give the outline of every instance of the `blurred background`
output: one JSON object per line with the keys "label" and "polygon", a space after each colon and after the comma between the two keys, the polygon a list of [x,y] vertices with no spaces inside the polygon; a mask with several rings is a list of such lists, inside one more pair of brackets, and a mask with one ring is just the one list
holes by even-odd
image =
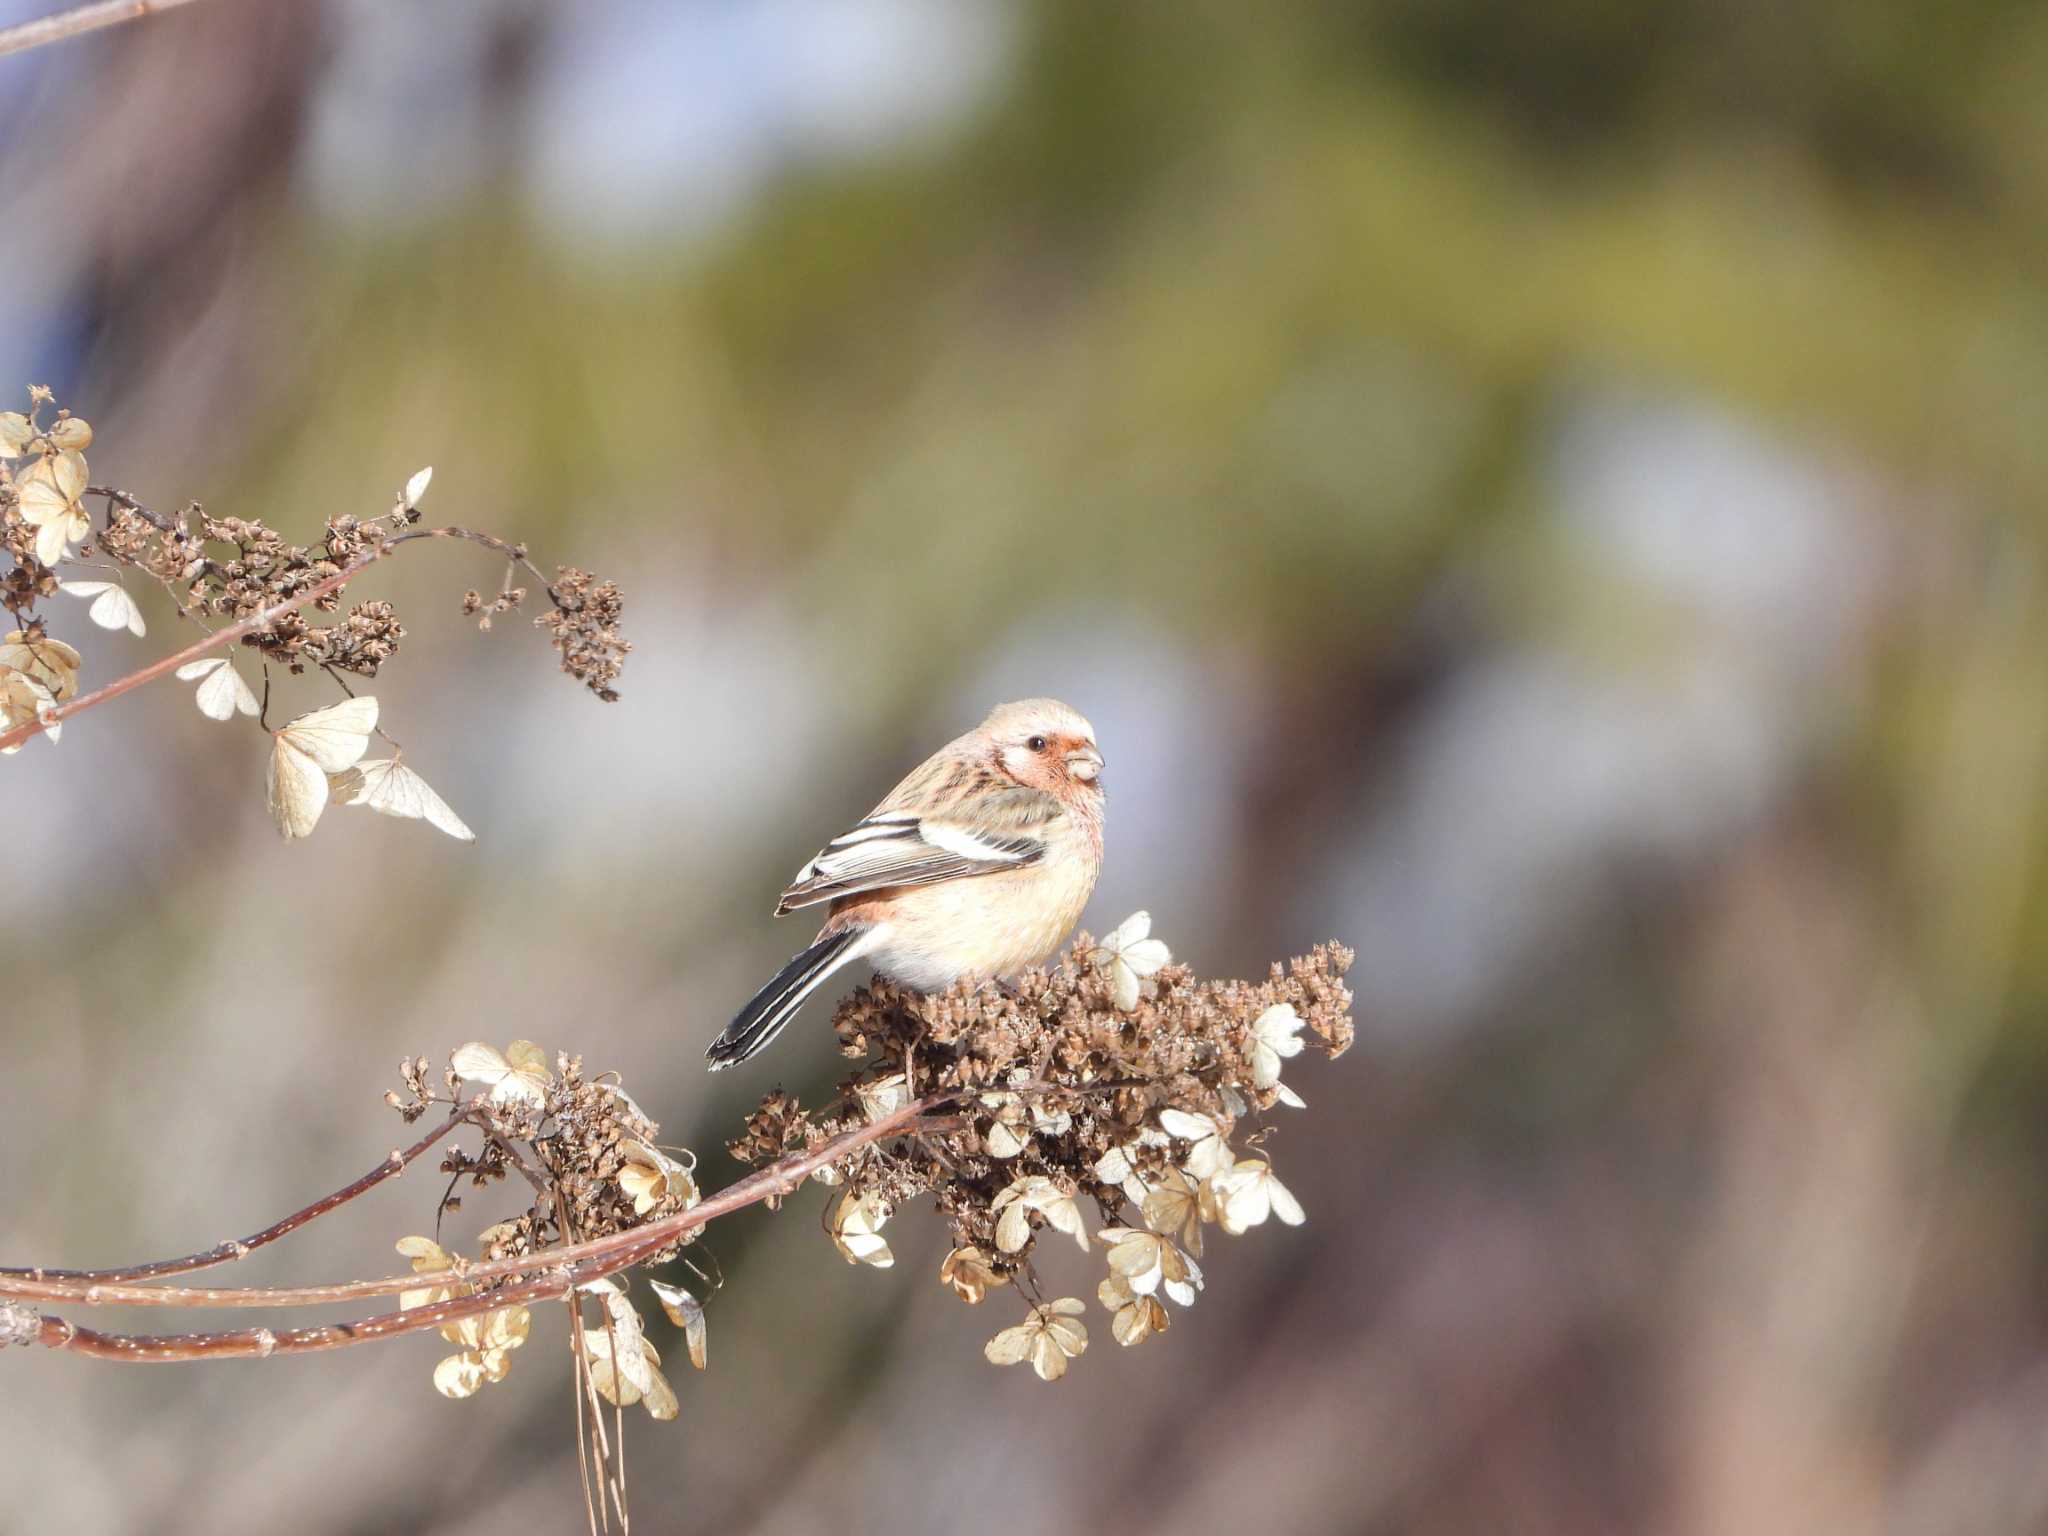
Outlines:
{"label": "blurred background", "polygon": [[[1311,1220],[1214,1244],[1206,1296],[1162,1341],[1118,1351],[1091,1300],[1096,1346],[1056,1388],[980,1359],[1016,1298],[965,1309],[936,1284],[940,1223],[900,1213],[893,1272],[848,1268],[817,1230],[818,1193],[719,1225],[708,1375],[676,1369],[681,1422],[633,1425],[626,1472],[645,1529],[1370,1532],[2016,1532],[2048,1529],[2048,890],[2048,9],[2016,2],[1297,0],[698,0],[669,4],[209,3],[0,64],[0,377],[48,384],[99,429],[93,479],[310,534],[329,513],[373,514],[430,462],[429,517],[489,528],[624,582],[634,654],[616,707],[581,694],[522,621],[477,635],[457,599],[499,572],[460,548],[415,550],[357,590],[398,600],[412,637],[377,694],[409,757],[481,834],[471,849],[414,824],[340,813],[288,848],[264,815],[262,739],[205,721],[168,682],[89,715],[6,763],[9,995],[0,1029],[0,1260],[89,1265],[183,1252],[250,1229],[372,1165],[403,1130],[379,1100],[403,1054],[526,1035],[616,1071],[720,1186],[741,1114],[777,1082],[816,1103],[837,1077],[821,1006],[747,1070],[706,1078],[702,1046],[810,931],[767,915],[787,875],[930,749],[1009,696],[1058,694],[1094,720],[1109,759],[1110,858],[1086,923],[1099,934],[1138,906],[1200,975],[1247,975],[1330,936],[1357,946],[1358,1049],[1289,1068],[1309,1104],[1272,1149]],[[431,1339],[296,1361],[130,1370],[23,1352],[0,1361],[6,1531],[570,1531],[583,1521],[563,1328],[545,1313],[507,1383],[462,1404],[433,1394]],[[440,1184],[407,1180],[237,1271],[271,1282],[388,1273]],[[163,652],[175,617],[149,595],[147,641],[56,618],[100,683]]]}

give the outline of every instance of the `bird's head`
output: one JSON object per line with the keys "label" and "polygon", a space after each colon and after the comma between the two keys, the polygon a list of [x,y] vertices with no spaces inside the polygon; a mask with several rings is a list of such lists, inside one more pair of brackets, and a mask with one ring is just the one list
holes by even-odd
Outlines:
{"label": "bird's head", "polygon": [[1018,784],[1054,794],[1063,800],[1091,800],[1103,795],[1100,776],[1104,763],[1092,726],[1078,712],[1055,700],[1040,698],[999,705],[980,727],[992,744],[998,770]]}

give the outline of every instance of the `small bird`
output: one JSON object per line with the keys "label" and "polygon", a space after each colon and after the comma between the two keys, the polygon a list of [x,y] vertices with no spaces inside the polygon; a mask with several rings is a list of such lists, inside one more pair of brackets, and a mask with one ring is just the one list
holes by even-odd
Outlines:
{"label": "small bird", "polygon": [[1000,705],[975,729],[948,743],[904,779],[868,816],[827,844],[781,893],[775,915],[830,902],[819,936],[753,997],[707,1051],[713,1071],[732,1066],[758,1053],[785,1027],[811,993],[841,967],[865,957],[879,973],[922,992],[940,990],[963,976],[1000,977],[1041,961],[1052,953],[1076,924],[1095,884],[1102,858],[1105,793],[1099,779],[1105,763],[1088,720],[1058,701],[1041,698]]}

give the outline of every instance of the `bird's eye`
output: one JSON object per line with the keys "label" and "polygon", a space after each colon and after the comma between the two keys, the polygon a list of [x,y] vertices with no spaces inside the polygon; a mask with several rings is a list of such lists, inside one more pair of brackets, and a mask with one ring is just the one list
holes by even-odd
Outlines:
{"label": "bird's eye", "polygon": [[1026,742],[1028,749],[1037,752],[1044,752],[1048,745],[1047,739],[1041,735],[1035,735]]}

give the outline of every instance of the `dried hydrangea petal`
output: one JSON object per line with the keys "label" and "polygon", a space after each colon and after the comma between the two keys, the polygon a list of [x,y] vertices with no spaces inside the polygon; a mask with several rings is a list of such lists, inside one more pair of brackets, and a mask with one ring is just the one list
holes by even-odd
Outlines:
{"label": "dried hydrangea petal", "polygon": [[1304,1047],[1298,1035],[1305,1023],[1291,1004],[1282,1003],[1265,1010],[1251,1026],[1249,1058],[1252,1068],[1252,1086],[1262,1089],[1272,1088],[1279,1084],[1282,1060],[1298,1055]]}
{"label": "dried hydrangea petal", "polygon": [[227,721],[237,712],[252,717],[259,713],[259,702],[254,693],[226,658],[214,657],[188,663],[177,669],[175,676],[182,681],[201,680],[195,694],[195,702],[201,713],[217,721]]}
{"label": "dried hydrangea petal", "polygon": [[413,474],[407,481],[403,491],[402,506],[408,510],[416,507],[426,492],[432,480],[434,472],[432,466],[426,466]]}
{"label": "dried hydrangea petal", "polygon": [[940,1281],[950,1286],[960,1298],[970,1304],[979,1304],[985,1297],[988,1289],[1008,1282],[1008,1276],[995,1268],[978,1247],[968,1246],[952,1249],[941,1264]]}
{"label": "dried hydrangea petal", "polygon": [[895,1258],[886,1240],[879,1235],[890,1214],[889,1206],[877,1196],[847,1189],[831,1209],[826,1228],[835,1245],[849,1263],[863,1263],[879,1268],[892,1267]]}
{"label": "dried hydrangea petal", "polygon": [[1294,1196],[1280,1183],[1265,1158],[1246,1158],[1216,1174],[1209,1183],[1216,1201],[1219,1222],[1231,1235],[1239,1235],[1252,1226],[1263,1224],[1270,1214],[1290,1225],[1301,1225],[1306,1215]]}
{"label": "dried hydrangea petal", "polygon": [[1191,1254],[1198,1256],[1202,1253],[1202,1227],[1204,1219],[1199,1191],[1179,1169],[1169,1169],[1166,1175],[1146,1194],[1142,1207],[1144,1218],[1154,1231],[1173,1236]]}
{"label": "dried hydrangea petal", "polygon": [[1206,1180],[1232,1163],[1234,1155],[1221,1126],[1209,1116],[1170,1107],[1159,1113],[1160,1127],[1169,1134],[1190,1144],[1189,1152],[1179,1165],[1194,1179]]}
{"label": "dried hydrangea petal", "polygon": [[1085,1306],[1076,1298],[1066,1297],[1034,1309],[1023,1323],[997,1333],[984,1348],[985,1357],[993,1364],[1008,1365],[1028,1360],[1042,1380],[1058,1381],[1066,1371],[1068,1360],[1084,1352],[1088,1342],[1086,1328],[1078,1319]]}
{"label": "dried hydrangea petal", "polygon": [[546,1088],[553,1080],[540,1047],[529,1041],[517,1040],[502,1053],[485,1042],[471,1041],[458,1048],[450,1058],[451,1067],[463,1080],[485,1084],[494,1103],[516,1100],[539,1106],[545,1103]]}
{"label": "dried hydrangea petal", "polygon": [[87,617],[99,627],[111,630],[126,628],[136,637],[145,637],[146,623],[140,609],[126,589],[119,582],[63,580],[58,583],[60,590],[69,595],[91,599]]}
{"label": "dried hydrangea petal", "polygon": [[459,1400],[472,1396],[484,1384],[485,1372],[482,1360],[474,1353],[468,1351],[441,1359],[433,1374],[433,1385],[445,1396]]}
{"label": "dried hydrangea petal", "polygon": [[1141,982],[1155,974],[1170,962],[1171,954],[1164,942],[1149,938],[1151,921],[1148,911],[1139,911],[1130,916],[1099,943],[1093,954],[1093,962],[1109,975],[1115,1007],[1122,1012],[1134,1011],[1139,999]]}
{"label": "dried hydrangea petal", "polygon": [[693,1367],[700,1371],[707,1369],[707,1334],[704,1303],[686,1288],[672,1285],[651,1278],[647,1281],[670,1321],[684,1332],[687,1352]]}

